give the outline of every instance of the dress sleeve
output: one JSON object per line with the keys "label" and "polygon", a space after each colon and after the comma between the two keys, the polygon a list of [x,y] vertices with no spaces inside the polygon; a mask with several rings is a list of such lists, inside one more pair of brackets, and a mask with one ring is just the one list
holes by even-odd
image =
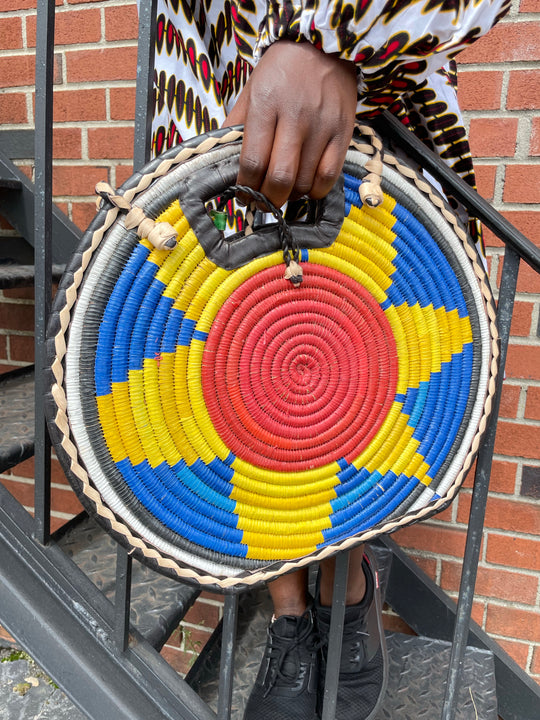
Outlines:
{"label": "dress sleeve", "polygon": [[388,89],[406,91],[412,89],[444,65],[460,51],[487,32],[507,11],[511,0],[381,0],[357,0],[355,4],[340,0],[267,0],[267,15],[259,28],[259,37],[254,52],[255,62],[269,45],[280,39],[311,43],[326,53],[334,53],[357,64],[359,76],[359,94],[384,92]]}

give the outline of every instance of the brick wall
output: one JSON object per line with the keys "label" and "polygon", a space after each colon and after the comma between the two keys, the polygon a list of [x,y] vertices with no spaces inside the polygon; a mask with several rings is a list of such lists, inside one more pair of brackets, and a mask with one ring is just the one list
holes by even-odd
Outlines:
{"label": "brick wall", "polygon": [[[536,680],[540,681],[540,356],[539,326],[540,278],[524,265],[519,273],[518,290],[481,559],[474,616]],[[131,0],[57,0],[57,25],[55,59],[55,139],[54,192],[56,203],[83,229],[94,213],[94,184],[103,179],[118,187],[131,174],[136,56],[136,3]],[[540,246],[540,0],[515,0],[510,15],[486,37],[460,56],[460,95],[476,159],[480,192],[530,239]],[[33,127],[33,85],[35,33],[35,0],[2,0],[0,14],[0,122],[5,130]],[[470,479],[454,505],[438,518],[404,530],[393,536],[447,592],[456,595],[471,488]],[[5,291],[0,297],[0,371],[31,361],[32,295],[29,290]],[[206,593],[186,619],[183,635],[177,633],[163,651],[174,666],[183,672],[221,615],[221,602]],[[58,525],[79,508],[56,462],[53,466],[54,523]],[[2,478],[26,506],[31,505],[32,461],[27,461]],[[501,272],[503,247],[487,232],[490,276],[495,289]],[[14,235],[4,223],[0,225],[0,237]],[[20,161],[26,173],[32,174],[32,161]]]}

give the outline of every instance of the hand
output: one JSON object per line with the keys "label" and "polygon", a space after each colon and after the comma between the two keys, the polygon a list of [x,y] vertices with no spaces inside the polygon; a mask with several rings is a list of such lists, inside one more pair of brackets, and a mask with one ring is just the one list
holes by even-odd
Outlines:
{"label": "hand", "polygon": [[324,53],[309,44],[280,40],[269,47],[254,70],[224,125],[244,124],[244,137],[240,159],[238,182],[260,191],[278,208],[290,198],[294,199],[306,195],[316,199],[326,196],[335,183],[341,171],[354,126],[356,105],[356,70],[353,63]]}

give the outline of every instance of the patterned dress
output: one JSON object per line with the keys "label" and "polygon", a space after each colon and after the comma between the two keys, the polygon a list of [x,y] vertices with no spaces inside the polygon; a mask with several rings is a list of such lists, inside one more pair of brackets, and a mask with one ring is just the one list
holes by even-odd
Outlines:
{"label": "patterned dress", "polygon": [[[510,0],[360,0],[355,4],[339,0],[158,0],[154,114],[152,144],[153,153],[157,154],[189,137],[220,127],[244,86],[251,70],[267,47],[280,39],[311,43],[324,52],[334,53],[357,64],[357,118],[361,121],[374,116],[387,108],[396,115],[473,187],[475,182],[469,146],[456,98],[456,77],[454,56],[489,30],[508,11]],[[479,230],[472,220],[471,231],[479,239]]]}

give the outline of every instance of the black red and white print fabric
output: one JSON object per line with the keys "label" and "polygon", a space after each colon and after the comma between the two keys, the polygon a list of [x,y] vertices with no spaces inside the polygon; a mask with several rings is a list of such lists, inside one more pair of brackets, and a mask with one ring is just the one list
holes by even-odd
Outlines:
{"label": "black red and white print fabric", "polygon": [[155,155],[184,140],[220,126],[243,88],[251,70],[268,46],[281,39],[308,42],[328,53],[334,53],[356,64],[358,80],[357,118],[363,121],[388,107],[474,188],[474,175],[469,147],[456,96],[454,56],[488,31],[508,10],[511,0],[359,0],[355,4],[339,0],[158,0],[155,82],[155,112],[153,126],[152,150]]}

